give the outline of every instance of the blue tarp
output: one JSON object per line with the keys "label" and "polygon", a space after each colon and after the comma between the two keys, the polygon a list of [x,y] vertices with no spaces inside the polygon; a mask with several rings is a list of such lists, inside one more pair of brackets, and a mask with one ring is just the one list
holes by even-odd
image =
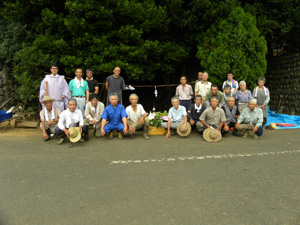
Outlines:
{"label": "blue tarp", "polygon": [[300,128],[300,116],[294,115],[278,114],[273,111],[270,111],[268,107],[268,109],[267,126],[271,124],[269,123],[284,123],[297,125],[294,127],[282,127],[277,125],[278,128],[281,129],[293,129]]}

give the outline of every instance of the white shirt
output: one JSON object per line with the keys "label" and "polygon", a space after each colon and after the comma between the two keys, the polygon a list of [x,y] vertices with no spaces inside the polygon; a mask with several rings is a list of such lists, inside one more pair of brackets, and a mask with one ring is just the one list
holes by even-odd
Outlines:
{"label": "white shirt", "polygon": [[207,81],[204,85],[203,81],[199,81],[199,83],[198,81],[195,88],[195,92],[198,92],[198,95],[202,95],[200,96],[205,97],[207,93],[208,92],[210,91],[212,83],[211,85],[211,82]]}
{"label": "white shirt", "polygon": [[141,104],[137,104],[137,110],[135,113],[133,110],[130,104],[127,108],[126,106],[126,112],[128,115],[129,122],[132,124],[133,123],[138,122],[141,117],[146,113],[142,105]]}
{"label": "white shirt", "polygon": [[227,80],[223,82],[222,90],[223,88],[224,90],[225,85],[227,85],[227,84],[231,86],[231,92],[234,93],[236,88],[239,88],[238,82],[237,81],[233,79],[230,83],[228,80]]}
{"label": "white shirt", "polygon": [[83,126],[84,124],[83,117],[81,111],[82,110],[77,109],[76,108],[74,112],[72,112],[68,109],[64,111],[63,111],[60,116],[58,124],[58,127],[62,130],[65,128],[69,128],[75,126],[75,124],[79,122],[79,126]]}

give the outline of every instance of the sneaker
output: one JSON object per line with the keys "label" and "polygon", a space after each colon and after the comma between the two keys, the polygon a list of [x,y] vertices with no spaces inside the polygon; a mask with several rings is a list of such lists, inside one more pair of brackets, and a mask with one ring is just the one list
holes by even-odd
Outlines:
{"label": "sneaker", "polygon": [[257,134],[254,134],[254,139],[257,140],[258,140],[258,138]]}
{"label": "sneaker", "polygon": [[81,141],[81,143],[85,141],[82,137],[79,141],[80,143]]}
{"label": "sneaker", "polygon": [[123,139],[123,135],[120,131],[118,134],[118,138],[121,139]]}
{"label": "sneaker", "polygon": [[108,140],[109,139],[113,139],[113,135],[114,137],[113,132],[112,130],[109,134]]}
{"label": "sneaker", "polygon": [[101,137],[101,129],[99,128],[100,129],[95,129],[94,134],[96,137]]}
{"label": "sneaker", "polygon": [[146,132],[144,133],[143,134],[144,139],[149,140],[149,137],[147,133]]}
{"label": "sneaker", "polygon": [[64,142],[64,138],[60,138],[58,142],[57,143],[58,145],[62,145]]}
{"label": "sneaker", "polygon": [[243,138],[247,138],[248,136],[248,132],[246,130],[243,137]]}

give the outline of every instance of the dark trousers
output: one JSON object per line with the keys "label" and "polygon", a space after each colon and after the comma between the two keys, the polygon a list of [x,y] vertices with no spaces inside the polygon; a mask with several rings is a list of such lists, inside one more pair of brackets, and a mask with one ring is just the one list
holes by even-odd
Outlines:
{"label": "dark trousers", "polygon": [[184,106],[186,109],[186,111],[188,111],[190,107],[190,106],[192,103],[192,99],[188,100],[180,100],[180,105]]}
{"label": "dark trousers", "polygon": [[[235,130],[235,123],[233,122],[229,122],[231,123],[227,124],[229,128],[234,128]],[[225,131],[222,127],[221,132],[222,136],[229,132],[230,131]]]}

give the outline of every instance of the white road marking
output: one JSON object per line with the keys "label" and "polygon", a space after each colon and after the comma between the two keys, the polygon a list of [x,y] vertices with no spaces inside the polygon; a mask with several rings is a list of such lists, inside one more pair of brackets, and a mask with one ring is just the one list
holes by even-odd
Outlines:
{"label": "white road marking", "polygon": [[300,153],[300,150],[292,150],[288,151],[269,152],[251,153],[245,153],[227,154],[215,155],[195,156],[183,156],[176,158],[166,158],[152,159],[154,158],[149,159],[145,159],[139,160],[140,159],[130,160],[119,160],[111,161],[110,163],[111,165],[118,164],[129,164],[138,163],[165,162],[171,162],[189,160],[196,160],[215,159],[222,159],[238,157],[243,157],[247,156],[248,157],[259,156],[263,156],[279,154],[287,154]]}

